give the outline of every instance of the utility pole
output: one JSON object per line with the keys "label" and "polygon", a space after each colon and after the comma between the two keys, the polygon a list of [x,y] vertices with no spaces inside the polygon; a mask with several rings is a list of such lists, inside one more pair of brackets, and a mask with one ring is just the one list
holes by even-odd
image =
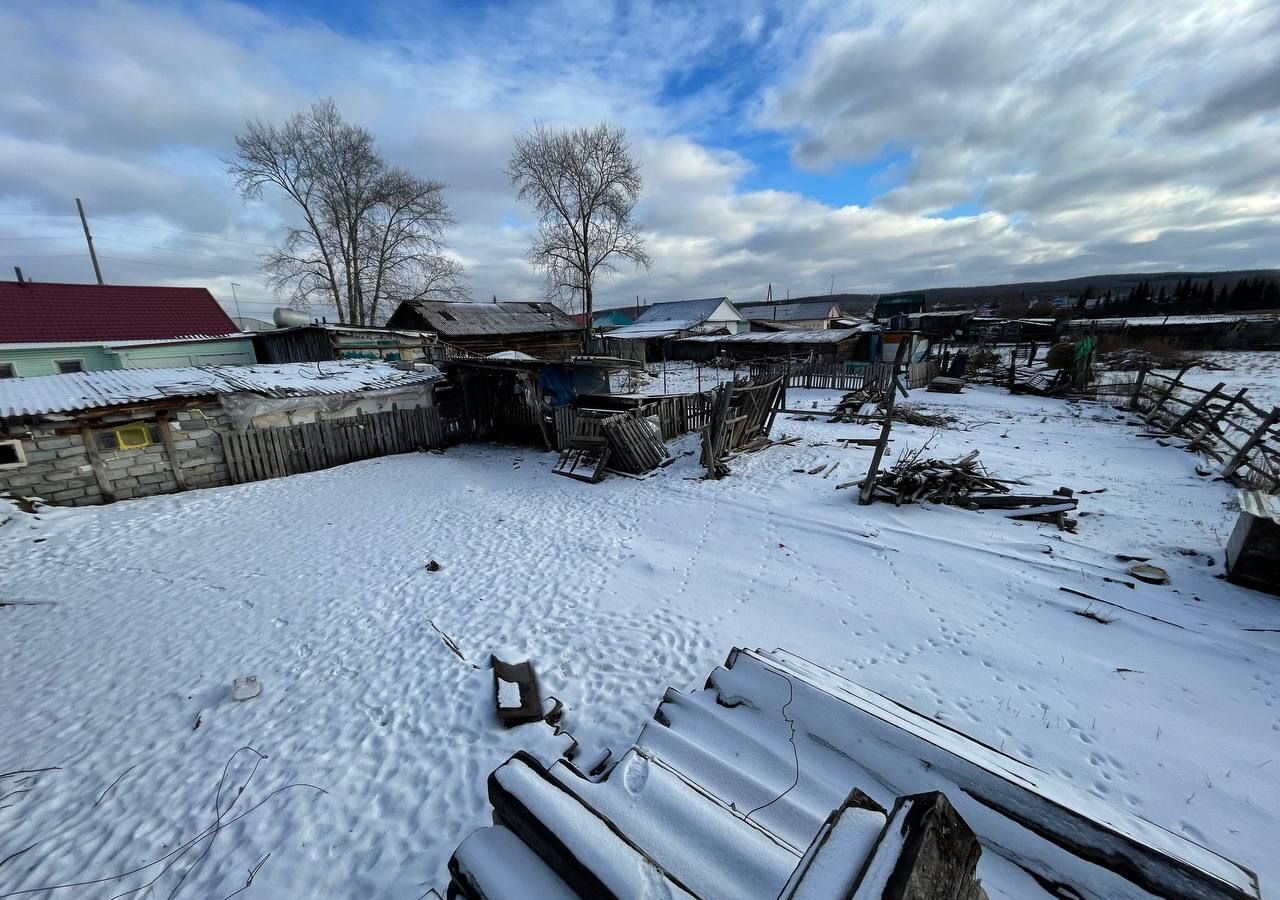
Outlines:
{"label": "utility pole", "polygon": [[104,282],[94,247],[90,230],[81,200],[77,196],[76,203],[81,221],[98,285],[103,285]]}
{"label": "utility pole", "polygon": [[233,292],[233,297],[237,313],[237,319],[242,320],[237,323],[243,330],[243,319],[240,308],[238,304],[238,296],[235,289],[240,285],[232,281],[230,284]]}
{"label": "utility pole", "polygon": [[831,283],[829,291],[829,296],[832,296],[834,291],[834,273],[831,277]]}

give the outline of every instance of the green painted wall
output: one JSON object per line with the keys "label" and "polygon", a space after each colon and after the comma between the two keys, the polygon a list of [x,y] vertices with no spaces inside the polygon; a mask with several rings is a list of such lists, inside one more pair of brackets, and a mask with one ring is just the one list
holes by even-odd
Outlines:
{"label": "green painted wall", "polygon": [[256,358],[250,338],[183,344],[166,344],[139,348],[119,349],[115,351],[120,363],[112,368],[163,368],[208,365],[250,365],[256,363]]}
{"label": "green painted wall", "polygon": [[17,350],[0,349],[0,363],[8,363],[14,366],[16,376],[23,377],[56,374],[55,360],[79,359],[83,361],[83,369],[88,371],[120,368],[118,360],[102,346],[48,347],[36,346]]}
{"label": "green painted wall", "polygon": [[14,365],[16,377],[24,377],[57,374],[56,360],[81,359],[85,372],[126,368],[163,368],[204,365],[250,365],[257,362],[251,339],[239,338],[220,341],[163,344],[146,347],[111,349],[104,346],[46,347],[37,346],[14,350],[0,349],[0,364],[7,363]]}

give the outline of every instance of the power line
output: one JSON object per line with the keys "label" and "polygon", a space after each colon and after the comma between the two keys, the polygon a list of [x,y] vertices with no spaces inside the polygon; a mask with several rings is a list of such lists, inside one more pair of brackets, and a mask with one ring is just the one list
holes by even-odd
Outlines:
{"label": "power line", "polygon": [[230,276],[234,276],[239,273],[203,269],[166,263],[151,262],[132,258],[115,257],[103,255],[99,258],[123,262],[150,266],[199,272],[209,274],[214,274]]}
{"label": "power line", "polygon": [[66,218],[78,218],[78,214],[58,214],[15,212],[0,212],[1,216],[8,216],[34,218],[39,217]]}
{"label": "power line", "polygon": [[139,228],[195,236],[209,239],[272,249],[274,245],[227,238],[215,235],[150,225],[96,216],[91,216],[92,220]]}
{"label": "power line", "polygon": [[181,250],[154,245],[148,245],[117,239],[107,238],[98,236],[95,240],[115,243],[167,252],[201,256],[216,259],[249,263],[257,265],[260,261],[244,258],[239,258],[203,253],[197,251]]}
{"label": "power line", "polygon": [[58,235],[56,236],[43,236],[21,237],[0,236],[0,240],[8,241],[52,240],[67,239],[75,238],[79,240],[79,235]]}

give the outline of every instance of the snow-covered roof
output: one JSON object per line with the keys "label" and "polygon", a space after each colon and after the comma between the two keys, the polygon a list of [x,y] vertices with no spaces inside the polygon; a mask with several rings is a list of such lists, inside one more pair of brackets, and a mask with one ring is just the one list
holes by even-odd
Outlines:
{"label": "snow-covered roof", "polygon": [[[725,296],[692,300],[662,302],[653,304],[638,317],[633,324],[609,331],[608,338],[642,339],[666,337],[686,332],[705,331],[727,321],[745,321]],[[729,315],[717,320],[712,318],[723,306]]]}
{"label": "snow-covered roof", "polygon": [[841,329],[752,332],[729,335],[714,335],[689,337],[683,340],[702,343],[767,343],[786,344],[797,343],[832,344],[853,338],[874,328],[861,327],[853,329]]}
{"label": "snow-covered roof", "polygon": [[0,379],[0,418],[80,411],[179,397],[195,397],[248,392],[270,397],[285,397],[352,393],[424,384],[443,377],[434,366],[421,366],[413,370],[403,370],[385,363],[357,360],[331,362],[109,370],[31,377]]}
{"label": "snow-covered roof", "polygon": [[739,308],[744,315],[753,320],[785,321],[831,319],[840,318],[840,307],[833,301],[804,301],[799,302],[764,304],[756,304]]}
{"label": "snow-covered roof", "polygon": [[580,331],[582,327],[563,311],[550,302],[505,301],[494,303],[467,301],[447,301],[418,299],[402,303],[389,320],[389,325],[400,328],[424,323],[428,329],[446,337],[464,337],[486,335],[506,335]]}
{"label": "snow-covered roof", "polygon": [[535,361],[535,357],[520,351],[512,351],[508,350],[494,353],[485,357],[486,359],[495,360]]}

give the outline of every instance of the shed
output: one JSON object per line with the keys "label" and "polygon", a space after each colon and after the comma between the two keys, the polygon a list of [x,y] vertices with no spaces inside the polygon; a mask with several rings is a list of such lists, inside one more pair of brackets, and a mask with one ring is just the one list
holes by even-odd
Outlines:
{"label": "shed", "polygon": [[582,351],[585,330],[566,313],[550,302],[508,302],[493,303],[428,300],[415,300],[402,303],[386,323],[389,329],[435,332],[444,343],[484,356],[504,350],[517,350],[542,359],[563,359]]}
{"label": "shed", "polygon": [[390,410],[431,407],[439,370],[429,366],[403,370],[384,363],[336,362],[281,365],[219,366],[104,371],[0,380],[0,491],[76,506],[232,483],[223,441],[229,433],[346,419]]}
{"label": "shed", "polygon": [[693,336],[676,341],[673,349],[676,358],[704,361],[727,355],[738,361],[784,358],[826,363],[873,362],[879,338],[879,329],[875,326],[864,326],[856,329],[762,331],[731,335]]}
{"label": "shed", "polygon": [[280,328],[253,334],[253,341],[258,361],[264,363],[308,362],[342,359],[363,359],[396,362],[434,361],[441,358],[439,341],[435,334],[428,332],[322,323]]}

